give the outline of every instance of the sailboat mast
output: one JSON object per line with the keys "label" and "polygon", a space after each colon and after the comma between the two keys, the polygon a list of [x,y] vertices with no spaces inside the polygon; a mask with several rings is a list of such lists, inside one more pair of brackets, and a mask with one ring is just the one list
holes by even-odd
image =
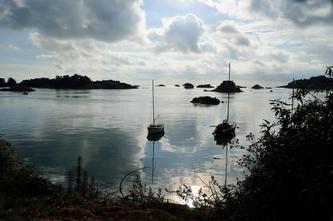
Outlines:
{"label": "sailboat mast", "polygon": [[[227,112],[227,122],[229,122],[229,105],[230,101],[229,103],[230,99],[230,89],[229,87],[228,93],[228,97]],[[229,62],[229,82],[230,80],[230,73],[231,65]]]}
{"label": "sailboat mast", "polygon": [[152,164],[152,185],[154,182],[154,149],[155,141],[153,141],[153,151]]}
{"label": "sailboat mast", "polygon": [[152,97],[153,111],[153,124],[155,124],[155,114],[154,111],[155,113],[154,102],[154,80],[152,80]]}
{"label": "sailboat mast", "polygon": [[228,146],[226,146],[225,149],[226,153],[225,154],[226,159],[225,157],[225,189],[227,185],[227,180],[228,166]]}
{"label": "sailboat mast", "polygon": [[231,67],[231,63],[229,63],[229,79],[228,79],[230,82],[230,75]]}

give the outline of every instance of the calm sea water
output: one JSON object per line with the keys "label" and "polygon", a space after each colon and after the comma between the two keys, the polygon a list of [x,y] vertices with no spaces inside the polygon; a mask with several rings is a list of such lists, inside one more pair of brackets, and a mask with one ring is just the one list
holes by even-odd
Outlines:
{"label": "calm sea water", "polygon": [[[82,157],[89,174],[94,176],[98,180],[118,185],[122,177],[129,172],[138,168],[147,167],[140,173],[144,181],[154,186],[160,186],[175,189],[183,183],[196,187],[204,185],[201,180],[207,181],[213,175],[223,184],[225,175],[225,149],[215,143],[212,133],[214,129],[211,125],[216,125],[226,118],[227,102],[227,94],[211,92],[205,92],[201,89],[187,90],[170,86],[156,88],[156,111],[159,115],[158,121],[165,124],[165,136],[157,142],[151,142],[147,140],[147,126],[152,120],[151,88],[147,87],[135,90],[57,90],[39,89],[27,96],[17,93],[4,92],[0,93],[0,134],[11,142],[15,148],[19,157],[31,163],[56,182],[63,183],[67,169],[74,167],[78,156]],[[286,89],[274,89],[272,93],[268,90],[256,90],[244,89],[244,93],[232,94],[230,101],[230,120],[237,122],[236,134],[240,145],[248,145],[245,136],[251,132],[258,135],[260,125],[264,119],[273,120],[273,114],[270,109],[269,100],[280,98],[287,100],[290,91]],[[228,154],[228,183],[233,183],[238,178],[242,178],[242,170],[237,165],[237,161],[245,151],[238,148],[230,148]],[[196,106],[190,103],[193,97],[207,95],[219,98],[225,102],[217,106]]]}

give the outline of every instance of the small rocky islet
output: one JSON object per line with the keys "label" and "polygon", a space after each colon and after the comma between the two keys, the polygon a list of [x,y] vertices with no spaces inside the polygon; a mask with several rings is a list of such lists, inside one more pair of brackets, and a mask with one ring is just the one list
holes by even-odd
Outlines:
{"label": "small rocky islet", "polygon": [[[199,97],[196,97],[192,99],[191,103],[197,104],[212,105],[216,105],[220,104],[221,101],[215,97],[203,96]],[[223,101],[222,102],[223,104]]]}
{"label": "small rocky islet", "polygon": [[198,88],[213,88],[215,87],[209,84],[204,84],[196,86]]}
{"label": "small rocky islet", "polygon": [[186,89],[193,89],[194,87],[194,85],[190,83],[186,83],[182,85],[184,86],[183,87]]}
{"label": "small rocky islet", "polygon": [[223,81],[219,86],[212,90],[210,91],[225,93],[234,93],[243,92],[240,88],[240,86],[237,86],[233,81],[229,80],[225,81]]}
{"label": "small rocky islet", "polygon": [[253,89],[263,89],[265,88],[259,85],[260,84],[255,84],[255,85],[250,88]]}

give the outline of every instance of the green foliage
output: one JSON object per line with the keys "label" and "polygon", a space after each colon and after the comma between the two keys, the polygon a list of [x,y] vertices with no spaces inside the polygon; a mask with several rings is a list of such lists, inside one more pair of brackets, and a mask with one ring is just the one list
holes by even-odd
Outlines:
{"label": "green foliage", "polygon": [[128,193],[129,191],[129,194],[125,196],[122,197],[122,201],[125,202],[135,205],[146,207],[150,207],[153,205],[159,204],[164,202],[164,196],[161,188],[158,188],[157,192],[154,192],[152,188],[147,184],[142,181],[139,175],[137,175],[135,180],[129,188]]}
{"label": "green foliage", "polygon": [[[236,190],[224,205],[223,212],[224,217],[231,220],[329,220],[333,218],[331,213],[332,205],[333,175],[332,170],[333,160],[333,144],[332,140],[333,132],[333,93],[328,91],[325,96],[317,91],[312,92],[303,89],[296,91],[294,98],[298,100],[299,104],[293,112],[289,105],[279,100],[272,101],[272,109],[275,113],[277,121],[273,123],[266,121],[261,126],[262,137],[255,139],[253,135],[248,137],[253,143],[247,148],[248,153],[240,163],[249,173],[245,180],[238,183]],[[320,99],[320,95],[325,97]]]}
{"label": "green foliage", "polygon": [[[317,91],[311,91],[300,88],[294,93],[292,98],[297,100],[298,104],[295,108],[291,105],[280,100],[271,101],[272,109],[276,117],[276,122],[264,121],[261,126],[261,137],[257,139],[252,133],[246,137],[252,144],[246,148],[248,153],[238,162],[248,175],[234,186],[220,186],[213,177],[209,183],[205,185],[205,191],[200,190],[198,194],[194,194],[191,188],[183,184],[175,193],[184,200],[192,200],[195,207],[200,210],[199,217],[203,220],[251,220],[255,221],[278,220],[332,220],[333,196],[333,117],[333,95],[332,91],[326,91],[326,95]],[[332,78],[332,67],[329,67],[327,73]]]}
{"label": "green foliage", "polygon": [[89,178],[87,170],[83,167],[82,157],[78,157],[77,162],[76,168],[72,169],[67,172],[67,192],[71,194],[75,193],[84,198],[102,198],[103,193],[102,188],[98,188],[96,184],[95,185],[94,177],[90,177],[90,180]]}
{"label": "green foliage", "polygon": [[10,77],[10,79],[9,77],[6,84],[8,87],[12,87],[16,86],[17,83],[16,83],[15,79],[14,79]]}
{"label": "green foliage", "polygon": [[6,83],[4,78],[0,78],[0,87],[4,87]]}
{"label": "green foliage", "polygon": [[333,76],[333,70],[332,72],[333,66],[328,66],[326,70],[325,75],[329,76],[331,79]]}
{"label": "green foliage", "polygon": [[231,196],[235,187],[234,185],[223,186],[218,183],[213,175],[208,183],[206,183],[201,179],[204,185],[204,189],[200,188],[198,192],[194,193],[191,187],[184,184],[177,189],[179,190],[173,191],[168,191],[168,192],[177,194],[183,201],[187,202],[191,202],[196,209],[196,216],[201,220],[219,220],[224,216],[226,204]]}
{"label": "green foliage", "polygon": [[22,161],[18,160],[14,152],[10,146],[8,142],[0,139],[0,194],[9,199],[10,203],[15,203],[16,199],[24,197],[30,197],[46,195],[54,193],[55,194],[59,191],[60,187],[52,184],[48,180],[43,177],[33,168]]}

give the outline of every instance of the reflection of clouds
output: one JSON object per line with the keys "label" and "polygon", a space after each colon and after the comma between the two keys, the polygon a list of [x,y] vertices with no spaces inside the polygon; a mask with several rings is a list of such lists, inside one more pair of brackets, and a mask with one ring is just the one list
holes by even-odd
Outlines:
{"label": "reflection of clouds", "polygon": [[168,130],[165,136],[167,138],[168,142],[171,146],[176,146],[178,151],[181,152],[185,152],[185,146],[195,146],[197,142],[196,143],[197,135],[197,123],[195,118],[187,119],[185,117],[183,121],[175,121],[168,124]]}
{"label": "reflection of clouds", "polygon": [[[62,176],[66,170],[75,166],[76,162],[78,156],[82,156],[84,162],[88,169],[88,172],[98,180],[117,182],[123,175],[132,170],[141,167],[142,149],[143,145],[142,141],[137,138],[142,136],[141,123],[136,122],[129,127],[119,127],[118,121],[126,121],[119,118],[133,118],[137,115],[136,108],[132,111],[127,109],[125,102],[115,103],[114,99],[104,95],[110,93],[109,91],[103,93],[99,91],[95,91],[89,94],[92,98],[88,100],[84,99],[65,99],[56,97],[55,94],[68,94],[70,96],[82,92],[76,91],[37,90],[35,94],[24,99],[19,97],[12,102],[5,104],[5,108],[1,108],[0,112],[5,114],[7,120],[0,117],[0,125],[1,131],[6,131],[6,135],[13,143],[17,149],[19,155],[23,158],[28,158],[31,163],[39,167],[44,167],[43,171],[49,174],[53,180],[63,180]],[[56,168],[58,176],[55,171],[50,172],[50,168]],[[126,113],[126,115],[119,114],[119,112]]]}
{"label": "reflection of clouds", "polygon": [[[146,89],[119,91],[101,90],[92,90],[86,94],[82,93],[90,98],[57,98],[56,95],[78,95],[82,92],[46,90],[38,90],[27,97],[14,94],[0,95],[0,133],[4,133],[14,145],[22,158],[28,158],[32,163],[46,171],[52,176],[63,175],[65,170],[75,165],[77,156],[82,156],[90,174],[95,176],[99,180],[116,183],[128,172],[145,166],[150,167],[142,172],[145,180],[151,181],[152,168],[152,142],[147,141],[147,126],[151,121],[152,112],[151,103],[151,89]],[[205,95],[216,97],[226,102],[227,94],[211,92],[204,92],[198,89],[188,90],[181,88],[166,87],[156,89],[156,111],[160,116],[157,121],[165,124],[165,136],[155,143],[154,174],[154,186],[177,187],[184,183],[191,185],[203,185],[197,175],[207,182],[212,174],[224,184],[225,152],[220,146],[216,146],[212,133],[214,128],[210,126],[221,122],[226,116],[227,104],[225,102],[215,107],[206,107],[194,106],[189,102],[194,97]],[[256,92],[245,89],[246,92],[231,95],[230,104],[231,119],[237,123],[236,136],[240,141],[240,145],[247,145],[245,137],[248,133],[258,129],[263,119],[272,119],[273,115],[270,110],[269,99],[281,97],[287,97],[288,90],[282,89],[274,89],[274,93],[265,90]],[[237,177],[242,177],[241,169],[237,165],[237,161],[246,151],[232,147],[229,151],[228,168],[228,183],[234,183]],[[63,179],[59,177],[54,179]]]}
{"label": "reflection of clouds", "polygon": [[[79,134],[69,134],[57,135],[45,133],[45,137],[42,137],[41,140],[33,140],[32,148],[26,149],[20,149],[20,155],[25,156],[29,156],[30,161],[46,167],[58,167],[62,169],[58,171],[62,174],[65,171],[75,166],[77,157],[82,156],[85,165],[88,169],[89,174],[94,176],[98,180],[102,180],[110,182],[117,182],[121,179],[123,175],[132,170],[141,167],[140,159],[139,161],[141,149],[137,144],[136,140],[125,132],[114,129],[105,130],[105,129],[82,132]],[[45,139],[49,141],[47,145],[52,148],[43,151],[45,144],[41,141]],[[45,128],[46,132],[49,129]]]}
{"label": "reflection of clouds", "polygon": [[[204,185],[200,179],[207,183],[213,175],[221,184],[224,183],[225,171],[225,150],[218,147],[212,146],[206,149],[203,145],[194,152],[186,153],[171,152],[163,148],[167,140],[163,140],[159,142],[155,142],[154,161],[154,185],[169,188],[178,188],[181,184],[194,185]],[[237,161],[242,154],[242,150],[235,148],[228,151],[228,183],[236,183],[236,179],[240,178],[241,170],[237,165]],[[144,167],[152,167],[152,143],[146,143],[145,151]],[[145,171],[145,179],[149,182],[152,173],[148,171]]]}

